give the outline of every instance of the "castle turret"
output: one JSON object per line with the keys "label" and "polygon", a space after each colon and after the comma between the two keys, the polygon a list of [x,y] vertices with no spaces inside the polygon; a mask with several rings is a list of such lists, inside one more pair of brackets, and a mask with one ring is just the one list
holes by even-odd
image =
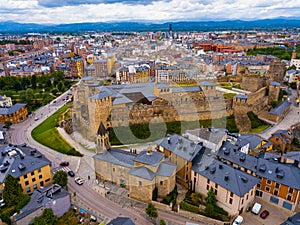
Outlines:
{"label": "castle turret", "polygon": [[96,143],[96,152],[102,154],[106,152],[111,146],[110,147],[109,137],[109,133],[105,128],[102,122],[101,122],[99,127],[98,129]]}
{"label": "castle turret", "polygon": [[280,90],[280,85],[281,87],[280,83],[273,81],[271,83],[270,81],[269,90],[269,94],[268,101],[269,105],[272,101],[278,101],[279,94]]}

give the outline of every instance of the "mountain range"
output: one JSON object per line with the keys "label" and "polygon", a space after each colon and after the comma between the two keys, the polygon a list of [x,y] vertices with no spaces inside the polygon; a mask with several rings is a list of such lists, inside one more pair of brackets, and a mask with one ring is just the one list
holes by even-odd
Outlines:
{"label": "mountain range", "polygon": [[96,31],[100,32],[104,31],[121,32],[133,32],[156,31],[168,31],[170,23],[172,24],[172,28],[174,32],[181,31],[202,31],[225,30],[245,30],[262,29],[279,30],[285,28],[300,28],[300,19],[280,19],[265,19],[249,21],[239,20],[213,21],[192,21],[172,22],[158,23],[150,22],[97,22],[83,23],[61,24],[51,24],[21,23],[10,21],[0,22],[0,34],[11,33],[30,33],[35,32],[44,33],[53,32],[51,33],[70,32],[77,32]]}

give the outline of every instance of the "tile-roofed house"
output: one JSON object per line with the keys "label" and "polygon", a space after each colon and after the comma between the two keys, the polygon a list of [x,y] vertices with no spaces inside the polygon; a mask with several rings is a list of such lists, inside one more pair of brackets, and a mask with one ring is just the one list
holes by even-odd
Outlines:
{"label": "tile-roofed house", "polygon": [[220,161],[213,159],[209,165],[205,165],[201,163],[202,159],[198,162],[196,158],[192,168],[193,173],[192,178],[192,186],[195,192],[199,192],[204,194],[208,192],[210,188],[213,188],[215,192],[217,200],[217,204],[227,211],[233,215],[241,213],[248,207],[253,203],[251,203],[254,199],[256,186],[259,181],[259,179],[245,172],[236,169]]}
{"label": "tile-roofed house", "polygon": [[7,144],[0,147],[1,156],[0,159],[0,178],[1,190],[4,186],[5,178],[9,174],[16,178],[18,178],[24,192],[25,193],[30,193],[36,189],[42,186],[49,184],[52,180],[52,175],[50,170],[51,162],[43,155],[35,149],[29,147],[25,144],[21,145],[15,145]]}
{"label": "tile-roofed house", "polygon": [[70,195],[66,190],[62,188],[57,184],[53,184],[43,187],[33,192],[30,201],[21,209],[20,213],[13,217],[14,224],[19,225],[28,224],[32,223],[35,217],[42,215],[44,209],[49,208],[53,211],[54,215],[60,217],[69,210],[71,206]]}

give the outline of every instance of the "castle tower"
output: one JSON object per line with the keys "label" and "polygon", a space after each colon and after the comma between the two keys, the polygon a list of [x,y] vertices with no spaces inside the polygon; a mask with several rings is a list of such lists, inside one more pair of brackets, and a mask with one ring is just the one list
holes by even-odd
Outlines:
{"label": "castle tower", "polygon": [[270,81],[269,90],[268,104],[269,104],[273,101],[278,101],[279,94],[280,90],[280,85],[281,87],[280,83],[273,81],[271,83]]}
{"label": "castle tower", "polygon": [[107,132],[106,130],[102,122],[101,122],[99,127],[98,129],[96,143],[96,153],[104,154],[109,148],[110,150],[109,134],[108,130]]}

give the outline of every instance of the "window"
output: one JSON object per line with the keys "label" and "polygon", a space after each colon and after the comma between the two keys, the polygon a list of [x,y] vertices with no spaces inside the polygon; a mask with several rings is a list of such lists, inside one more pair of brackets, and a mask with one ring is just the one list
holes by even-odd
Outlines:
{"label": "window", "polygon": [[209,190],[209,185],[207,185],[206,189]]}
{"label": "window", "polygon": [[278,183],[276,183],[275,186],[275,188],[280,188],[280,184]]}
{"label": "window", "polygon": [[34,184],[33,187],[35,189],[37,189],[37,184]]}
{"label": "window", "polygon": [[188,174],[186,174],[186,180],[188,180]]}
{"label": "window", "polygon": [[50,180],[50,178],[49,178],[45,180],[45,182],[49,182]]}
{"label": "window", "polygon": [[163,185],[163,181],[160,181],[160,185]]}
{"label": "window", "polygon": [[269,187],[265,187],[265,189],[268,193],[270,190],[270,188]]}
{"label": "window", "polygon": [[251,197],[253,194],[253,189],[251,192]]}
{"label": "window", "polygon": [[266,183],[270,185],[272,182],[271,180],[267,179]]}
{"label": "window", "polygon": [[29,181],[25,181],[25,185],[29,185]]}
{"label": "window", "polygon": [[278,196],[278,190],[274,190],[274,195],[277,196]]}
{"label": "window", "polygon": [[[248,193],[246,196],[246,200],[248,200]],[[253,191],[252,192],[253,194]]]}
{"label": "window", "polygon": [[36,178],[32,178],[32,182],[35,182],[36,180]]}
{"label": "window", "polygon": [[38,169],[38,173],[41,173],[41,169]]}
{"label": "window", "polygon": [[32,177],[34,175],[34,171],[32,171],[31,173]]}
{"label": "window", "polygon": [[255,195],[259,197],[262,197],[262,193],[263,195],[262,191],[259,191],[257,189]]}
{"label": "window", "polygon": [[215,184],[215,188],[218,188],[218,184]]}
{"label": "window", "polygon": [[230,197],[233,197],[233,192],[231,192],[230,195]]}
{"label": "window", "polygon": [[210,182],[209,178],[208,180],[207,178],[207,184],[211,183]]}
{"label": "window", "polygon": [[27,179],[27,175],[24,175],[24,179]]}
{"label": "window", "polygon": [[244,202],[244,199],[242,199],[241,204],[242,206]]}
{"label": "window", "polygon": [[257,185],[257,188],[261,188],[261,184],[259,182]]}
{"label": "window", "polygon": [[113,172],[115,172],[115,168],[113,168]]}
{"label": "window", "polygon": [[42,179],[42,175],[39,175],[39,179]]}
{"label": "window", "polygon": [[27,186],[26,191],[27,193],[31,191],[29,186],[28,188]]}
{"label": "window", "polygon": [[142,186],[142,182],[140,180],[139,182],[139,186]]}
{"label": "window", "polygon": [[292,194],[294,190],[292,189],[294,188],[289,188],[289,191],[288,192]]}
{"label": "window", "polygon": [[40,183],[40,186],[44,186],[44,182],[42,180]]}
{"label": "window", "polygon": [[233,204],[233,199],[231,197],[229,200],[229,204]]}
{"label": "window", "polygon": [[291,195],[287,195],[287,198],[285,198],[289,201],[291,201],[292,200],[292,196]]}
{"label": "window", "polygon": [[216,197],[217,195],[217,190],[215,188],[215,192],[214,190]]}

